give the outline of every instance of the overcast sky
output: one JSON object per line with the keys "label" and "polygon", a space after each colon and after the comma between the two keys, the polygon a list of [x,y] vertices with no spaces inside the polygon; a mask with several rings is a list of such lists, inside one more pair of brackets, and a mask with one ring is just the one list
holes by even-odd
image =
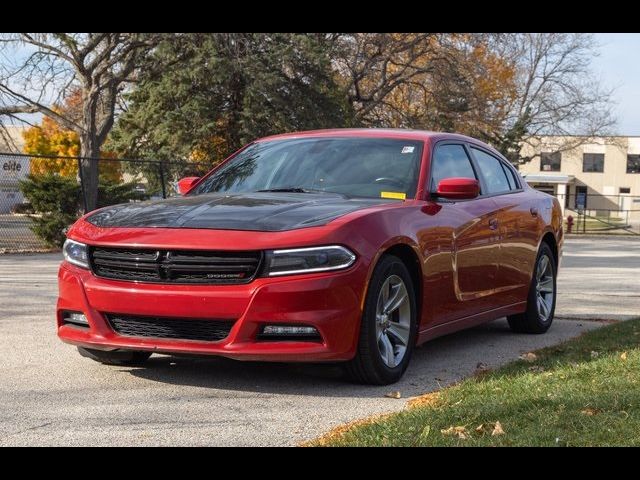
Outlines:
{"label": "overcast sky", "polygon": [[600,77],[605,85],[616,88],[614,97],[617,103],[616,110],[618,120],[617,133],[624,135],[640,135],[640,33],[603,33],[595,35],[600,44],[600,54],[593,62],[593,69]]}

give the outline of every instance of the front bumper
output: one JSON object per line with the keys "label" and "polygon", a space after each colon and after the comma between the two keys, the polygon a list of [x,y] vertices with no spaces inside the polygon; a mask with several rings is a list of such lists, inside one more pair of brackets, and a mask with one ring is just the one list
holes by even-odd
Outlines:
{"label": "front bumper", "polygon": [[[57,306],[57,334],[66,343],[102,350],[128,349],[167,353],[218,355],[240,360],[307,362],[348,360],[355,356],[366,280],[366,268],[360,261],[345,271],[272,278],[259,278],[246,285],[184,285],[142,284],[98,278],[89,271],[63,261],[59,271],[59,296]],[[128,315],[172,317],[183,319],[194,318],[227,319],[235,322],[228,336],[218,342],[124,336],[114,331],[105,317],[105,313]],[[314,326],[320,334],[322,341],[264,341],[257,337],[264,324],[296,324]],[[84,313],[89,323],[89,328],[82,328],[62,323],[63,311],[78,311]]]}

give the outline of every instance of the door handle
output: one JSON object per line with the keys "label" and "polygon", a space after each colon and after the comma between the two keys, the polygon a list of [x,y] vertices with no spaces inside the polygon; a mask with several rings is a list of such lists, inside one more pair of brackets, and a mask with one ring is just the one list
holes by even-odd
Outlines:
{"label": "door handle", "polygon": [[530,212],[533,217],[537,217],[538,215],[538,209],[535,207],[531,207],[530,210]]}
{"label": "door handle", "polygon": [[493,218],[489,220],[489,228],[492,230],[496,230],[498,227],[498,220],[495,218]]}

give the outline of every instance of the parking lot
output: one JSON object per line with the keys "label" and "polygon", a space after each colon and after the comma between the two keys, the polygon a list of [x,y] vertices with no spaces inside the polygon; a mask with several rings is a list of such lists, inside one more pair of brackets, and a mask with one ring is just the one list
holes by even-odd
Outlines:
{"label": "parking lot", "polygon": [[[0,366],[0,445],[292,445],[319,435],[338,424],[373,414],[402,409],[407,398],[450,384],[474,372],[479,361],[491,367],[516,359],[521,353],[562,341],[603,324],[601,320],[620,320],[640,315],[640,242],[637,238],[572,238],[567,241],[558,286],[557,320],[546,336],[516,335],[509,331],[504,320],[436,340],[416,350],[412,363],[402,381],[391,387],[354,386],[343,379],[337,367],[234,362],[230,360],[182,358],[154,355],[146,368],[106,367],[79,356],[74,348],[59,341],[55,335],[54,316],[58,254],[0,255],[0,350],[3,356]],[[402,399],[384,397],[391,390],[401,391]]]}

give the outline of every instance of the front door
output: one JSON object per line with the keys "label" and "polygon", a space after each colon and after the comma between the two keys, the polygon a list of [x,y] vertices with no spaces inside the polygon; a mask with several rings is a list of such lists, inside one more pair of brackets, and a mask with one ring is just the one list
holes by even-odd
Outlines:
{"label": "front door", "polygon": [[[495,201],[489,197],[458,201],[445,200],[435,197],[434,201],[439,205],[440,210],[437,216],[445,225],[452,226],[449,233],[450,249],[448,260],[450,264],[450,275],[446,279],[441,277],[451,289],[443,300],[434,303],[432,314],[435,324],[443,323],[483,312],[494,308],[493,295],[497,287],[499,236],[497,207]],[[478,178],[472,165],[466,149],[463,145],[446,143],[436,145],[432,160],[430,191],[434,193],[440,180],[453,177]],[[434,254],[434,260],[443,256]],[[428,263],[425,267],[430,270]]]}

